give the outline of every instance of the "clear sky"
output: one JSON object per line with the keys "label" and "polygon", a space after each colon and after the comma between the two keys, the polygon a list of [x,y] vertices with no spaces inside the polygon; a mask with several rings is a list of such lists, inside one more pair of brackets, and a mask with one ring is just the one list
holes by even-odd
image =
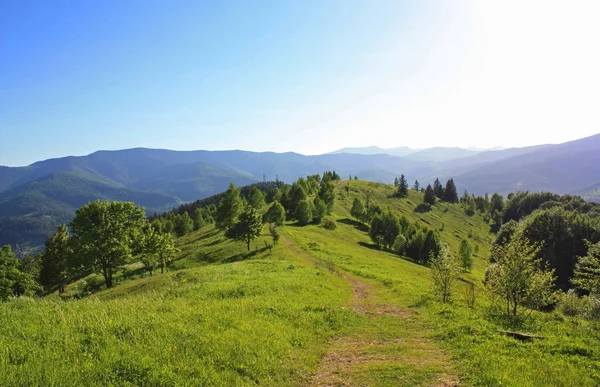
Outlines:
{"label": "clear sky", "polygon": [[51,0],[5,0],[0,2],[0,165],[22,165],[52,157],[87,154],[97,150],[142,147],[178,149],[237,149],[318,154],[349,146],[413,147],[446,146],[508,147],[568,141],[600,132],[600,1],[484,1],[317,0],[283,1]]}

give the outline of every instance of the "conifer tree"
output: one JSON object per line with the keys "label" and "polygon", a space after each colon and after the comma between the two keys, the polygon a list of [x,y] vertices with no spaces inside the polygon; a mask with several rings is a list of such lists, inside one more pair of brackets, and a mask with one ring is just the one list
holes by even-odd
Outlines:
{"label": "conifer tree", "polygon": [[452,178],[447,181],[446,186],[446,187],[443,192],[444,192],[444,199],[446,202],[453,203],[458,203],[458,198],[457,191],[456,187]]}
{"label": "conifer tree", "polygon": [[408,184],[404,175],[402,174],[399,181],[398,186],[398,196],[403,198],[408,196]]}
{"label": "conifer tree", "polygon": [[236,188],[235,184],[231,183],[220,202],[216,212],[215,220],[217,228],[223,230],[227,230],[233,227],[238,216],[242,209],[242,201],[240,197],[240,190]]}
{"label": "conifer tree", "polygon": [[420,190],[420,184],[418,180],[415,180],[415,182],[413,186],[413,190],[419,192]]}
{"label": "conifer tree", "polygon": [[395,177],[394,182],[394,187],[398,187],[399,183],[399,181],[397,177]]}
{"label": "conifer tree", "polygon": [[438,178],[436,178],[435,182],[434,180],[433,191],[436,197],[443,200],[444,196],[444,189],[441,184]]}
{"label": "conifer tree", "polygon": [[424,203],[426,203],[431,205],[435,204],[436,198],[436,196],[432,187],[430,186],[432,185],[427,185],[426,190],[425,188]]}

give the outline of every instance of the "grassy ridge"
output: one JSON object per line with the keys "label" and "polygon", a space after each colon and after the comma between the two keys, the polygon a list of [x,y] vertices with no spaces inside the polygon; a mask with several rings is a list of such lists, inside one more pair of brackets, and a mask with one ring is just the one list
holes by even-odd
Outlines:
{"label": "grassy ridge", "polygon": [[[490,313],[490,301],[480,286],[492,237],[480,216],[467,217],[460,205],[437,204],[426,214],[414,210],[422,201],[422,194],[411,191],[407,199],[392,198],[394,187],[359,181],[338,183],[333,217],[338,228],[329,231],[320,226],[284,226],[282,243],[270,252],[264,248],[265,236],[253,243],[253,251],[246,253],[244,245],[232,242],[210,226],[176,241],[182,252],[166,275],[140,276],[140,265],[133,264],[117,286],[76,301],[63,301],[55,295],[41,300],[19,299],[0,305],[0,385],[316,385],[315,377],[358,385],[445,385],[459,379],[463,385],[550,386],[592,386],[600,384],[600,332],[598,324],[553,313],[536,313],[519,329],[544,336],[542,340],[521,342],[497,332],[508,327]],[[473,271],[461,277],[477,284],[478,298],[474,310],[468,309],[462,297],[463,283],[459,281],[452,306],[442,305],[433,298],[429,269],[405,258],[375,249],[363,226],[351,219],[349,212],[354,197],[371,200],[437,230],[455,254],[462,238],[480,246]],[[81,282],[70,285],[67,294],[81,294]]]}

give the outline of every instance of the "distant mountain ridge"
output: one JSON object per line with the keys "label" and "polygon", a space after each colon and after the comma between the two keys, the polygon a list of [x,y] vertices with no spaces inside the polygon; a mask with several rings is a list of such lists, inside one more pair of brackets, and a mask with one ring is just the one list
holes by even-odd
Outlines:
{"label": "distant mountain ridge", "polygon": [[265,180],[279,180],[291,182],[302,176],[334,170],[344,179],[355,176],[367,180],[390,183],[403,173],[411,185],[417,179],[423,186],[439,177],[442,181],[453,176],[458,189],[478,194],[523,190],[578,194],[592,200],[600,200],[600,134],[562,144],[483,151],[444,147],[416,150],[405,147],[396,149],[399,153],[411,151],[403,156],[380,153],[381,147],[355,148],[375,154],[360,154],[338,151],[322,155],[308,156],[296,153],[253,152],[237,150],[229,151],[176,151],[161,149],[137,148],[113,151],[98,151],[86,156],[57,158],[38,162],[25,167],[0,167],[0,245],[7,243],[38,243],[59,223],[68,221],[78,207],[97,198],[105,200],[129,200],[144,206],[150,211],[161,211],[186,202],[205,198],[224,191],[231,181],[241,186]]}

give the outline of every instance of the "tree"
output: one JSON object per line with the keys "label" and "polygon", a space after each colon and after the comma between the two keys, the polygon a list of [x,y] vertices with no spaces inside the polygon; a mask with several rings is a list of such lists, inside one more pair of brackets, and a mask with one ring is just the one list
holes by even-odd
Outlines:
{"label": "tree", "polygon": [[260,215],[257,213],[256,209],[247,204],[243,211],[239,216],[237,222],[226,232],[226,236],[236,241],[246,242],[248,251],[250,250],[250,243],[259,237],[261,233],[263,225]]}
{"label": "tree", "polygon": [[47,288],[53,286],[57,286],[60,294],[64,293],[64,288],[67,277],[67,262],[72,253],[71,243],[66,225],[60,225],[52,236],[49,237],[45,244],[45,249],[41,256],[40,284]]}
{"label": "tree", "polygon": [[402,233],[398,234],[395,240],[392,248],[395,253],[399,255],[403,255],[405,251],[407,243],[407,239]]}
{"label": "tree", "polygon": [[436,198],[436,196],[433,189],[432,189],[431,185],[428,185],[425,190],[424,199],[424,203],[430,204],[431,205],[435,204]]}
{"label": "tree", "polygon": [[175,242],[173,238],[172,234],[161,234],[160,237],[160,242],[156,251],[156,253],[158,256],[158,264],[161,268],[161,274],[163,274],[166,267],[175,257],[181,250],[175,247]]}
{"label": "tree", "polygon": [[408,184],[404,175],[402,174],[399,181],[398,185],[398,189],[397,193],[399,197],[403,198],[408,196]]}
{"label": "tree", "polygon": [[282,226],[285,221],[285,209],[281,203],[277,201],[274,201],[267,211],[264,216],[264,221],[267,223],[273,223],[277,226]]}
{"label": "tree", "polygon": [[189,215],[186,210],[182,215],[177,215],[174,220],[174,230],[177,236],[183,236],[193,231],[194,227],[194,222]]}
{"label": "tree", "polygon": [[149,272],[151,276],[158,263],[158,259],[157,254],[159,247],[161,243],[160,232],[155,230],[153,227],[145,227],[143,231],[141,243],[142,244],[141,251],[140,260],[144,266]]}
{"label": "tree", "polygon": [[460,263],[464,271],[471,271],[473,264],[472,251],[470,246],[467,240],[463,239],[461,242],[459,250],[459,257]]}
{"label": "tree", "polygon": [[197,207],[194,212],[193,219],[193,228],[194,230],[198,230],[203,227],[205,226],[206,222],[204,218],[202,209],[199,207]]}
{"label": "tree", "polygon": [[571,282],[580,289],[596,296],[600,296],[600,243],[588,244],[588,254],[579,258],[574,271],[574,278]]}
{"label": "tree", "polygon": [[[296,217],[297,209],[300,202],[307,200],[307,194],[305,190],[302,185],[297,182],[292,185],[288,195],[289,199],[289,203],[286,208],[289,212],[292,217]],[[285,203],[284,206],[285,208]]]}
{"label": "tree", "polygon": [[24,295],[31,296],[35,294],[39,287],[30,274],[23,272],[19,269],[19,261],[9,244],[0,248],[0,301],[5,301],[12,296]]}
{"label": "tree", "polygon": [[398,187],[399,183],[399,181],[398,177],[395,177],[394,180],[394,187]]}
{"label": "tree", "polygon": [[364,222],[366,217],[366,213],[365,208],[362,201],[358,198],[355,198],[351,209],[351,215],[355,218],[360,222]]}
{"label": "tree", "polygon": [[443,192],[444,198],[445,201],[451,203],[458,203],[458,198],[457,191],[456,187],[452,178],[447,181],[446,186],[446,187]]}
{"label": "tree", "polygon": [[419,192],[420,190],[420,184],[418,180],[415,180],[413,187],[413,190]]}
{"label": "tree", "polygon": [[486,286],[490,291],[500,302],[505,304],[505,312],[508,317],[517,317],[520,308],[525,307],[533,309],[544,307],[552,302],[555,294],[553,288],[554,278],[554,271],[543,267],[540,259],[536,257],[540,249],[538,246],[530,244],[528,240],[519,235],[514,237],[507,245],[493,247],[492,253],[494,264],[490,265],[486,271]]}
{"label": "tree", "polygon": [[270,223],[269,226],[269,231],[272,238],[273,244],[274,245],[278,244],[278,243],[280,239],[280,234],[278,229],[275,223]]}
{"label": "tree", "polygon": [[80,266],[85,269],[90,268],[97,272],[102,273],[107,288],[113,287],[113,274],[127,263],[134,249],[136,239],[139,235],[142,227],[146,222],[144,210],[130,202],[110,202],[97,200],[78,209],[71,223],[71,227],[76,254],[74,255],[79,261],[72,261],[69,266],[73,267]]}
{"label": "tree", "polygon": [[313,222],[319,225],[327,214],[328,209],[327,206],[323,200],[317,196],[316,196],[313,202]]}
{"label": "tree", "polygon": [[400,231],[400,227],[398,219],[393,213],[389,211],[385,211],[382,216],[382,224],[381,231],[383,244],[386,248],[390,249],[393,245]]}
{"label": "tree", "polygon": [[493,193],[490,200],[491,202],[491,211],[497,211],[501,213],[503,211],[504,207],[504,200],[503,196],[496,193]]}
{"label": "tree", "polygon": [[311,202],[307,200],[303,200],[298,203],[296,210],[295,217],[300,225],[307,225],[312,221],[313,217],[312,212],[313,214],[313,207]]}
{"label": "tree", "polygon": [[[321,200],[326,204],[327,208],[327,212],[328,214],[332,211],[335,201],[334,185],[331,181],[323,179],[321,182],[320,189],[318,195]],[[335,177],[335,170],[334,175]]]}
{"label": "tree", "polygon": [[254,208],[258,210],[265,206],[265,196],[263,192],[256,187],[253,187],[250,191],[248,197],[248,204],[252,206]]}
{"label": "tree", "polygon": [[434,180],[433,191],[435,195],[435,196],[442,200],[443,200],[444,196],[444,189],[441,184],[438,178],[436,178],[435,182]]}
{"label": "tree", "polygon": [[236,188],[235,183],[230,183],[229,187],[220,201],[215,216],[216,227],[225,231],[233,227],[242,209],[242,201],[240,195],[240,190]]}
{"label": "tree", "polygon": [[436,255],[433,251],[430,254],[429,263],[434,284],[434,291],[436,295],[438,295],[443,303],[450,303],[453,290],[453,286],[461,270],[457,261],[449,252],[448,248],[444,244]]}

